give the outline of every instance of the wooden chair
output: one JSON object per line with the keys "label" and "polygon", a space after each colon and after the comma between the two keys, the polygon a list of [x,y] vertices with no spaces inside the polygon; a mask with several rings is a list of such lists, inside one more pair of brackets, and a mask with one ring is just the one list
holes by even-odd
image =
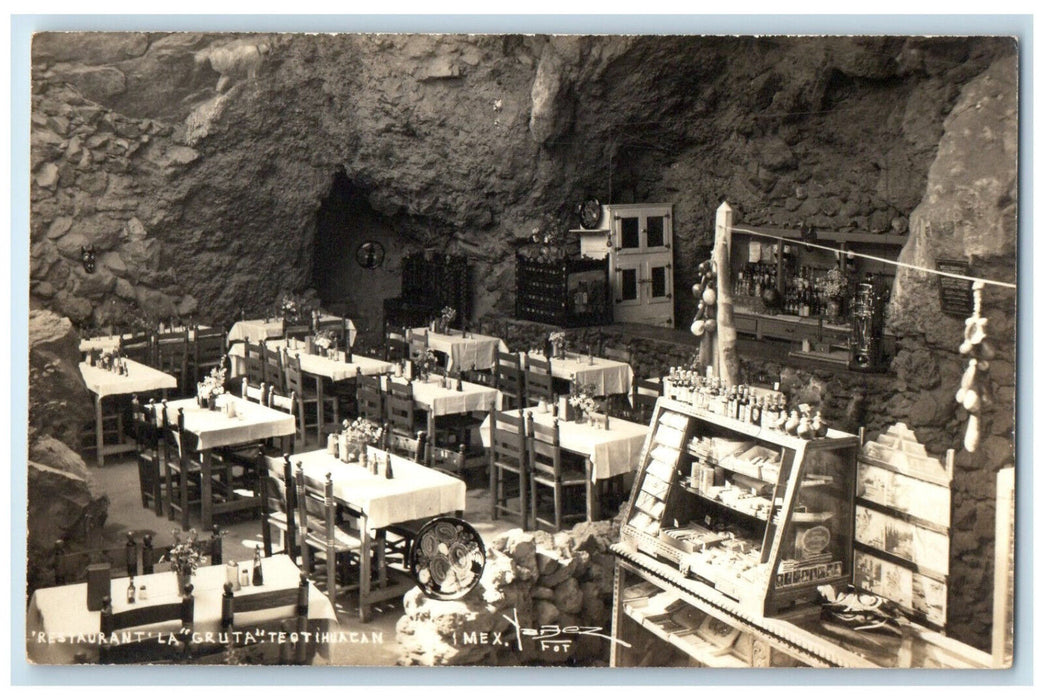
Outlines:
{"label": "wooden chair", "polygon": [[[297,398],[300,421],[299,438],[302,445],[306,444],[308,429],[314,428],[317,444],[323,444],[322,430],[325,423],[325,411],[330,409],[334,424],[339,421],[339,412],[335,396],[325,396],[321,379],[304,374],[301,368],[299,355],[291,356],[284,351],[284,363],[286,384],[285,388],[288,393],[293,393]],[[309,414],[314,415],[314,422],[309,421]]]}
{"label": "wooden chair", "polygon": [[174,520],[180,513],[182,529],[189,530],[190,508],[201,506],[201,497],[200,484],[203,465],[199,459],[198,438],[192,433],[184,430],[184,409],[179,408],[176,415],[171,415],[165,401],[159,411],[160,428],[163,439],[164,455],[163,460],[168,510],[168,519]]}
{"label": "wooden chair", "polygon": [[290,322],[283,318],[282,323],[281,332],[279,337],[285,339],[292,338],[302,340],[312,336],[313,332],[310,321]]}
{"label": "wooden chair", "polygon": [[408,331],[408,359],[415,362],[424,360],[427,354],[428,348],[428,333],[427,329],[422,329],[418,330],[412,330]]}
{"label": "wooden chair", "polygon": [[[499,411],[494,408],[489,412],[490,432],[489,463],[491,507],[491,519],[496,520],[501,514],[516,517],[523,529],[528,529],[528,509],[527,495],[529,475],[526,454],[526,435],[523,417]],[[512,509],[508,504],[509,500],[517,496],[519,500],[519,509]]]}
{"label": "wooden chair", "polygon": [[422,436],[426,432],[417,428],[418,423],[413,394],[412,382],[403,383],[389,380],[384,402],[387,444],[391,452],[416,460],[418,453],[423,461],[423,447]]}
{"label": "wooden chair", "polygon": [[403,362],[409,357],[409,344],[405,329],[396,327],[385,330],[384,347],[384,360],[387,362]]}
{"label": "wooden chair", "polygon": [[525,399],[528,405],[535,405],[542,399],[550,404],[554,403],[555,399],[550,359],[543,359],[527,356],[525,362]]}
{"label": "wooden chair", "polygon": [[178,645],[157,644],[155,638],[124,644],[106,642],[99,645],[100,661],[105,664],[128,663],[140,663],[165,659],[171,661],[187,662],[190,652],[191,629],[194,622],[194,601],[192,584],[188,584],[180,601],[153,604],[139,603],[133,607],[117,613],[113,612],[110,599],[107,595],[100,616],[100,631],[104,638],[111,640],[120,637],[116,633],[122,630],[154,625],[171,624],[166,631],[177,636]]}
{"label": "wooden chair", "polygon": [[495,357],[494,374],[494,387],[500,391],[503,398],[503,409],[507,410],[522,408],[525,404],[525,386],[524,371],[520,355],[516,352],[503,352],[497,349]]}
{"label": "wooden chair", "polygon": [[[281,473],[276,469],[277,460],[267,459],[267,468],[260,472],[259,485],[259,492],[262,496],[262,534],[263,550],[266,557],[271,557],[275,551],[288,554],[295,562],[300,554],[300,545],[297,526],[297,493],[289,454],[285,454],[279,462]],[[273,530],[279,530],[281,539],[281,548],[277,550],[273,547]]]}
{"label": "wooden chair", "polygon": [[176,378],[178,382],[178,390],[186,393],[188,384],[189,350],[189,332],[187,327],[177,331],[155,334],[155,368]]}
{"label": "wooden chair", "polygon": [[156,407],[153,401],[143,406],[135,394],[131,403],[131,411],[135,437],[136,455],[139,479],[139,487],[143,508],[152,508],[157,516],[162,516],[162,492],[161,461],[159,451],[159,431],[156,416]]}
{"label": "wooden chair", "polygon": [[426,464],[431,468],[455,476],[461,475],[465,470],[467,463],[466,449],[464,444],[460,444],[456,450],[450,448],[431,445],[426,448]]}
{"label": "wooden chair", "polygon": [[[296,504],[301,544],[302,571],[313,571],[318,557],[325,561],[324,574],[320,580],[324,582],[327,596],[333,604],[340,593],[357,586],[352,586],[350,580],[350,566],[357,558],[363,543],[359,532],[339,526],[336,503],[333,496],[333,485],[331,475],[327,473],[324,485],[317,487],[307,484],[300,461],[297,463],[294,478],[294,484],[297,491]],[[339,588],[338,581],[344,582],[344,586]]]}
{"label": "wooden chair", "polygon": [[260,344],[263,380],[271,389],[280,392],[286,392],[286,385],[284,359],[284,353],[279,349],[270,349],[267,344],[263,339]]}
{"label": "wooden chair", "polygon": [[[244,592],[237,596],[234,592],[232,583],[224,584],[221,613],[221,624],[227,640],[226,649],[235,648],[239,654],[248,655],[248,663],[263,663],[269,666],[273,663],[302,665],[308,663],[310,649],[314,649],[314,643],[307,639],[309,597],[309,582],[306,574],[302,572],[297,587],[253,593]],[[294,616],[292,620],[283,620],[282,627],[283,634],[278,647],[278,663],[272,657],[275,651],[265,639],[254,643],[237,643],[237,637],[234,633],[236,614],[246,614],[276,609],[294,607]]]}
{"label": "wooden chair", "polygon": [[148,332],[142,333],[134,333],[122,336],[120,340],[120,351],[126,358],[149,366],[155,365],[154,348],[154,340],[152,334]]}
{"label": "wooden chair", "polygon": [[259,385],[265,381],[264,356],[261,344],[254,344],[248,340],[244,342],[244,376],[249,380],[251,384]]}
{"label": "wooden chair", "polygon": [[190,383],[197,383],[213,369],[221,367],[226,360],[227,348],[225,331],[220,328],[200,328],[197,324],[191,337],[191,350],[189,356],[189,365]]}
{"label": "wooden chair", "polygon": [[320,316],[316,323],[315,331],[318,332],[322,331],[331,334],[334,338],[338,348],[347,348],[349,345],[350,332],[349,334],[349,319],[343,318],[332,318],[322,319]]}
{"label": "wooden chair", "polygon": [[663,384],[660,379],[639,379],[636,374],[632,382],[631,402],[633,411],[632,418],[635,422],[648,423],[651,419],[657,400],[662,396]]}
{"label": "wooden chair", "polygon": [[361,371],[357,370],[356,381],[356,405],[357,415],[380,424],[384,422],[384,392],[381,385],[381,377],[377,375],[368,376],[362,375]]}
{"label": "wooden chair", "polygon": [[[296,395],[292,392],[287,396],[275,391],[269,391],[266,404],[269,408],[290,414],[294,417],[295,424],[300,431],[304,419],[299,415]],[[276,450],[280,454],[294,454],[296,442],[294,434],[269,439],[264,445],[270,450]]]}
{"label": "wooden chair", "polygon": [[[558,419],[554,418],[551,428],[537,423],[527,411],[527,450],[531,487],[531,516],[535,527],[544,526],[552,528],[552,532],[562,531],[565,520],[583,520],[586,516],[586,475],[584,471],[568,470],[564,466],[561,452]],[[564,513],[565,493],[566,489],[579,490],[581,507],[578,512]],[[542,517],[539,506],[541,491],[551,490],[553,509],[553,519]]]}
{"label": "wooden chair", "polygon": [[632,365],[633,358],[633,354],[629,348],[620,348],[607,344],[603,337],[598,353],[603,358],[620,362]]}
{"label": "wooden chair", "polygon": [[54,575],[54,586],[65,585],[86,580],[89,566],[96,564],[108,565],[111,574],[133,576],[137,575],[140,546],[134,539],[134,532],[128,532],[126,542],[105,547],[101,542],[102,529],[94,524],[93,515],[85,514],[83,521],[83,536],[84,548],[74,547],[71,541],[64,539],[57,539],[51,553],[51,569]]}

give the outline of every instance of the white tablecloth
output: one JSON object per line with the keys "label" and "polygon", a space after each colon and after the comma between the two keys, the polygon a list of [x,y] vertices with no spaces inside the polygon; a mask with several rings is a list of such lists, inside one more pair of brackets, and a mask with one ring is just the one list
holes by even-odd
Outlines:
{"label": "white tablecloth", "polygon": [[[568,352],[565,359],[552,358],[551,363],[551,373],[553,377],[595,387],[594,396],[606,396],[614,394],[630,394],[632,386],[633,370],[627,363],[598,357],[593,357],[593,364],[587,355],[578,355]],[[546,359],[541,355],[534,355],[534,359]]]}
{"label": "white tablecloth", "polygon": [[[307,481],[320,489],[324,485],[327,472],[332,475],[334,496],[338,500],[358,509],[367,516],[369,528],[382,528],[393,524],[465,510],[466,485],[463,481],[396,455],[391,455],[393,479],[373,475],[358,463],[344,463],[324,450],[291,455],[291,463],[295,473],[300,460]],[[282,460],[271,462],[270,468],[282,475]],[[373,449],[382,468],[385,451]]]}
{"label": "white tablecloth", "polygon": [[[32,661],[46,664],[71,663],[77,652],[86,652],[88,660],[97,658],[97,636],[100,630],[100,611],[87,611],[86,582],[63,586],[37,589],[30,600],[27,615],[27,650]],[[192,578],[194,603],[194,632],[200,635],[221,632],[221,599],[226,578],[226,564],[200,568]],[[263,560],[264,585],[244,587],[236,593],[237,597],[296,587],[300,580],[300,569],[285,555],[277,555]],[[134,578],[136,586],[146,585],[149,595],[148,604],[179,601],[175,573],[165,571]],[[295,606],[289,606],[235,615],[235,629],[244,631],[265,623],[295,617]],[[310,583],[308,616],[310,620],[326,620],[332,626],[336,626],[336,614],[328,598]],[[116,578],[110,583],[113,612],[118,613],[132,607],[126,601],[127,578]],[[171,631],[176,631],[180,624],[172,623],[151,631],[164,631],[163,639],[157,638],[157,644],[165,643]],[[79,635],[85,635],[84,641],[77,643]],[[61,636],[66,642],[56,641]]]}
{"label": "white tablecloth", "polygon": [[424,328],[415,328],[412,333],[427,333],[428,348],[448,355],[447,369],[451,371],[455,369],[466,370],[476,369],[483,370],[494,367],[497,349],[508,353],[508,346],[500,339],[495,337],[470,333],[466,339],[462,332],[451,330],[446,334],[436,333]]}
{"label": "white tablecloth", "polygon": [[[186,430],[199,437],[199,450],[242,444],[294,434],[296,428],[293,416],[225,393],[218,400],[219,410],[200,409],[195,398],[172,401],[167,404],[168,420],[176,422],[179,408],[184,408]],[[236,417],[227,417],[223,406],[230,401],[234,403],[236,410]]]}
{"label": "white tablecloth", "polygon": [[81,374],[88,389],[99,397],[140,393],[151,391],[176,388],[177,384],[176,378],[146,365],[130,360],[125,360],[129,374],[123,375],[95,366],[90,366],[86,361],[79,364]]}
{"label": "white tablecloth", "polygon": [[[394,364],[353,353],[352,362],[345,362],[307,353],[303,349],[299,350],[288,350],[292,356],[295,353],[300,355],[302,371],[309,374],[328,378],[335,382],[355,379],[358,370],[364,375],[372,375],[386,373],[392,371]],[[240,376],[244,373],[243,358],[245,354],[245,347],[240,342],[231,347],[228,354],[231,359],[232,377]],[[286,347],[286,341],[281,339],[267,342],[267,347],[274,350]]]}
{"label": "white tablecloth", "polygon": [[[502,395],[497,389],[468,382],[462,382],[462,391],[456,391],[456,379],[449,379],[450,388],[443,388],[441,376],[432,375],[427,381],[413,380],[413,394],[415,404],[420,408],[428,411],[437,416],[468,413],[474,411],[488,411],[492,405],[499,410],[502,405]],[[387,378],[386,381],[405,383],[403,378]]]}
{"label": "white tablecloth", "polygon": [[[593,480],[597,481],[633,471],[637,468],[642,449],[648,432],[648,426],[637,424],[617,418],[609,418],[610,430],[587,424],[580,424],[575,422],[559,421],[560,444],[563,449],[586,457],[591,460]],[[536,423],[549,426],[553,423],[552,413],[541,413],[535,409],[528,409]],[[484,446],[489,446],[489,417],[480,425],[480,434]],[[517,409],[508,413],[518,416],[521,410]]]}
{"label": "white tablecloth", "polygon": [[[282,319],[267,320],[263,319],[247,319],[235,323],[229,331],[228,340],[230,345],[235,341],[246,341],[257,343],[264,339],[280,336],[283,331]],[[349,318],[348,322],[349,334],[349,343],[354,344],[357,333],[353,322]],[[325,314],[320,317],[321,322],[340,320],[337,316]]]}

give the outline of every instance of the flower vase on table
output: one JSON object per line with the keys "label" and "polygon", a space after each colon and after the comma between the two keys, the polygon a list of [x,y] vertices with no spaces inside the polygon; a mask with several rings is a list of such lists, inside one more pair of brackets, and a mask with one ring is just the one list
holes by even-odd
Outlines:
{"label": "flower vase on table", "polygon": [[178,594],[182,596],[186,595],[187,587],[191,584],[192,576],[192,571],[190,569],[186,571],[176,571],[178,588]]}
{"label": "flower vase on table", "polygon": [[190,530],[186,540],[182,541],[180,529],[173,529],[172,533],[174,542],[169,551],[162,556],[160,560],[170,562],[171,568],[177,579],[179,595],[185,595],[186,588],[191,582],[191,577],[202,561],[195,529]]}

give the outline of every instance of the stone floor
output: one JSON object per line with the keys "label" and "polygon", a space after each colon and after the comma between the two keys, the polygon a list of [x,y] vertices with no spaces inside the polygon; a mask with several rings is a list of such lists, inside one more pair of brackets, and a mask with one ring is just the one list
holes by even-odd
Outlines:
{"label": "stone floor", "polygon": [[[139,540],[142,535],[152,533],[157,543],[169,542],[175,522],[155,516],[153,511],[142,507],[138,487],[138,477],[134,459],[128,457],[107,462],[103,468],[90,467],[101,492],[108,495],[110,502],[108,518],[104,530],[104,540],[122,543],[124,532],[133,531]],[[368,640],[383,634],[383,643],[333,644],[331,665],[394,666],[400,653],[395,638],[395,626],[402,613],[401,600],[390,601],[375,609],[370,623],[362,623],[350,595],[336,600],[335,607],[342,631],[363,633]],[[223,551],[225,559],[243,560],[251,558],[256,545],[261,543],[260,522],[246,517],[226,517],[219,521],[224,532]],[[477,479],[469,479],[464,518],[474,526],[487,542],[510,528],[512,524],[503,520],[491,521],[489,517],[489,493]]]}

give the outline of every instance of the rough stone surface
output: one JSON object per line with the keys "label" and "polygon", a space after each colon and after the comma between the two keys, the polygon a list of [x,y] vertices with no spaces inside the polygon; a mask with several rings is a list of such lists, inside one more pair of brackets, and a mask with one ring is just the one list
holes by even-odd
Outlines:
{"label": "rough stone surface", "polygon": [[[33,37],[32,222],[33,243],[75,219],[75,234],[120,257],[125,266],[104,265],[117,281],[89,287],[95,298],[62,292],[54,262],[77,266],[78,245],[50,249],[32,271],[34,300],[87,325],[98,323],[98,307],[128,319],[191,308],[181,297],[192,294],[200,321],[229,322],[242,310],[263,314],[286,292],[322,286],[313,257],[318,215],[336,173],[342,170],[369,217],[354,217],[350,251],[373,230],[358,223],[367,219],[387,235],[388,266],[372,275],[393,285],[402,249],[432,246],[472,256],[478,314],[513,307],[513,246],[539,220],[557,231],[575,227],[574,203],[589,195],[606,202],[673,201],[677,258],[690,259],[710,244],[714,209],[726,196],[744,222],[889,230],[919,203],[942,128],[961,86],[1015,46],[1004,39],[643,37],[236,34],[43,34]],[[380,328],[380,294],[371,299],[323,298],[328,305],[350,304],[359,317],[373,318],[364,333]],[[677,265],[677,289],[692,286],[690,265]],[[678,293],[677,316],[692,316],[694,300]],[[351,255],[344,255],[341,272],[356,274]]]}
{"label": "rough stone surface", "polygon": [[[397,624],[397,640],[403,649],[399,665],[490,665],[549,664],[590,665],[604,664],[608,657],[607,643],[599,638],[582,639],[577,635],[561,635],[572,642],[567,649],[545,649],[529,635],[519,633],[518,627],[539,629],[543,625],[584,625],[609,630],[611,623],[613,568],[608,546],[618,538],[619,524],[616,520],[581,524],[571,530],[554,534],[512,530],[487,543],[487,566],[479,586],[459,601],[437,601],[426,598],[415,588],[404,596],[404,615]],[[600,566],[588,565],[593,556],[602,558]]]}
{"label": "rough stone surface", "polygon": [[39,436],[49,435],[57,438],[70,447],[78,447],[81,426],[92,420],[94,414],[92,402],[78,369],[80,359],[79,338],[69,319],[60,317],[50,311],[33,309],[29,316],[29,439],[31,444]]}

